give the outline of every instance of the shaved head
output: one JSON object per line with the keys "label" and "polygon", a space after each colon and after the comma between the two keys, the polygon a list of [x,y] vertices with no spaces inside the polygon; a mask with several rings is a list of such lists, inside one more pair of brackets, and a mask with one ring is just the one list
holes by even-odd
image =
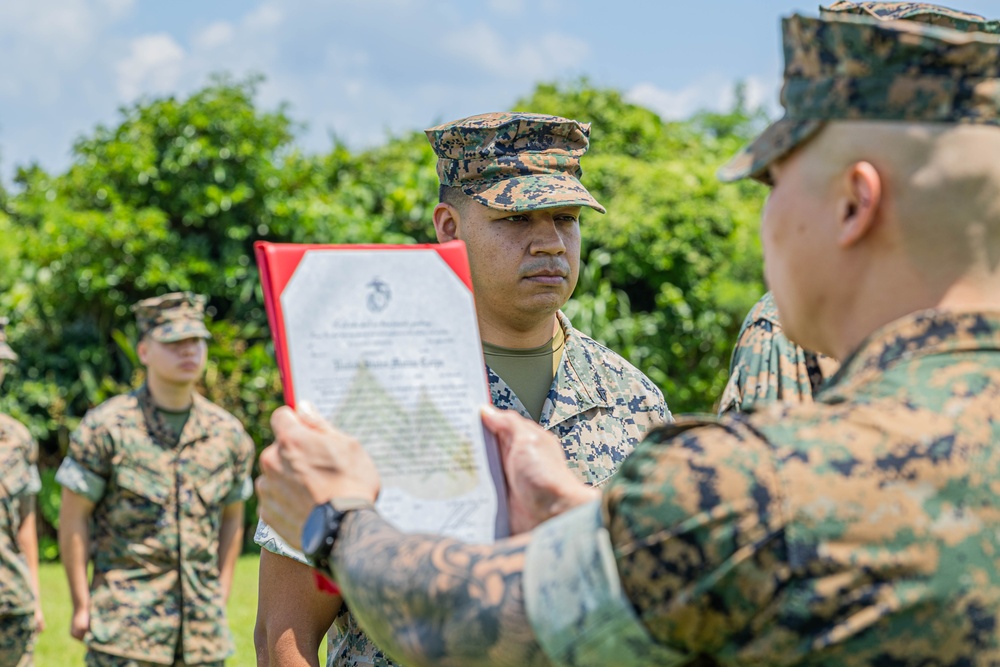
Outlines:
{"label": "shaved head", "polygon": [[925,271],[930,284],[950,283],[961,278],[996,274],[1000,264],[1000,128],[982,125],[906,124],[887,122],[836,122],[828,125],[817,139],[819,148],[827,162],[830,176],[841,173],[854,163],[868,160],[883,179],[883,215],[896,220],[902,231],[903,245],[913,261]]}
{"label": "shaved head", "polygon": [[928,308],[1000,308],[1000,149],[1000,128],[982,125],[869,121],[830,121],[814,138],[770,168],[775,185],[766,208],[762,230],[765,251],[766,273],[788,333],[798,344],[838,357],[856,346],[867,333],[905,313]]}

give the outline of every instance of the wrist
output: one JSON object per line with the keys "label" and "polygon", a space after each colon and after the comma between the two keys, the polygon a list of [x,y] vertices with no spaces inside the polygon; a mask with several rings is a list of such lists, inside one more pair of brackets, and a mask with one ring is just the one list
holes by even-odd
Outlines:
{"label": "wrist", "polygon": [[600,489],[590,486],[581,485],[575,488],[570,492],[563,495],[552,504],[549,509],[549,514],[546,520],[550,519],[574,508],[599,499],[603,496]]}
{"label": "wrist", "polygon": [[326,503],[321,503],[315,506],[304,524],[301,537],[302,551],[310,565],[325,573],[331,572],[329,560],[335,545],[345,518],[351,512],[362,509],[375,509],[371,500],[362,498],[335,498]]}

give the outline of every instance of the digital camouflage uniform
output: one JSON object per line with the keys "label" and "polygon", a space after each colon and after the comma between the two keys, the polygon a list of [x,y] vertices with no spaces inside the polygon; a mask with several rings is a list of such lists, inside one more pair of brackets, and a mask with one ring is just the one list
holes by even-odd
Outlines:
{"label": "digital camouflage uniform", "polygon": [[[589,147],[589,125],[556,116],[522,113],[490,113],[455,121],[425,131],[439,159],[437,168],[441,185],[460,187],[466,195],[491,208],[516,212],[559,206],[585,206],[606,212],[580,182],[580,159]],[[653,429],[672,419],[660,391],[646,376],[617,354],[572,327],[566,315],[556,313],[566,339],[561,363],[541,413],[540,424],[560,439],[570,465],[588,485],[603,485],[635,446]],[[346,608],[338,616],[328,636],[328,666],[353,667],[364,665],[391,667],[394,663],[367,638]],[[529,412],[502,379],[487,366],[493,405],[501,409],[514,410],[531,420]],[[265,549],[304,562],[304,558],[260,522],[254,540]]]}
{"label": "digital camouflage uniform", "polygon": [[[41,487],[37,466],[37,444],[22,424],[5,414],[0,414],[0,667],[26,667],[32,664],[32,654],[36,631],[34,614],[37,603],[27,563],[17,541],[17,534],[22,522],[23,503],[38,493]],[[0,338],[0,356],[6,345]]]}
{"label": "digital camouflage uniform", "polygon": [[[557,316],[565,336],[565,348],[559,370],[555,377],[542,411],[540,425],[559,438],[571,469],[590,485],[601,486],[608,480],[634,448],[653,429],[669,421],[671,417],[660,391],[646,376],[619,355],[572,327],[568,318],[560,312]],[[501,409],[516,411],[527,419],[531,418],[527,410],[502,379],[487,367],[493,405]]]}
{"label": "digital camouflage uniform", "polygon": [[[233,651],[219,581],[219,541],[223,507],[252,495],[251,470],[256,449],[240,423],[230,414],[196,393],[183,431],[177,434],[156,407],[146,385],[128,394],[118,396],[89,411],[71,437],[68,453],[55,479],[67,489],[96,503],[90,524],[94,573],[91,585],[88,665],[122,665],[122,658],[159,664],[175,664],[175,657],[187,665],[218,664]],[[202,320],[203,302],[188,293],[179,302],[169,300],[176,295],[140,302],[137,316],[141,332],[164,342],[209,334]]]}
{"label": "digital camouflage uniform", "polygon": [[769,291],[753,307],[743,322],[731,360],[729,379],[720,401],[720,414],[732,411],[747,411],[760,404],[776,401],[810,403],[824,380],[836,370],[837,363],[831,358],[805,350],[791,341],[784,335],[772,295]]}
{"label": "digital camouflage uniform", "polygon": [[[638,447],[607,486],[602,501],[582,506],[537,528],[527,552],[523,584],[528,615],[539,642],[555,665],[1000,665],[1000,447],[1000,312],[949,312],[929,310],[909,314],[871,333],[809,404],[775,404],[748,415],[727,415],[716,421],[685,419],[657,431]],[[769,130],[722,173],[732,179],[754,174],[802,140],[787,143],[805,105],[810,117],[1000,123],[1000,39],[901,22],[885,23],[855,18],[815,20],[798,16],[784,20],[787,120]]]}

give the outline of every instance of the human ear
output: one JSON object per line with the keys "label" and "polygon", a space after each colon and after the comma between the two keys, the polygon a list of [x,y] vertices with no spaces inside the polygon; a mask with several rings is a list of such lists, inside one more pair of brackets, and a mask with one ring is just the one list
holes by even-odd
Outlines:
{"label": "human ear", "polygon": [[882,196],[881,176],[873,165],[868,162],[863,161],[852,164],[846,173],[847,183],[846,200],[841,217],[837,243],[843,248],[850,247],[861,241],[875,226]]}
{"label": "human ear", "polygon": [[459,239],[458,232],[460,220],[460,213],[453,205],[442,202],[436,205],[433,211],[433,222],[438,242],[443,243],[449,241]]}
{"label": "human ear", "polygon": [[138,342],[136,350],[138,358],[143,365],[147,365],[148,346],[144,337]]}

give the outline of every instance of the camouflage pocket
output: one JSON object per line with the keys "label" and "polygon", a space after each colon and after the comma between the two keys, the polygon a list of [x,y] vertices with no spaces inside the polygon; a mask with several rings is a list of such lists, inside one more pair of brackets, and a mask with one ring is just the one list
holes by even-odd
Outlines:
{"label": "camouflage pocket", "polygon": [[163,479],[163,475],[146,470],[130,467],[120,466],[115,469],[114,478],[118,487],[152,502],[159,506],[163,506],[169,501],[171,493],[171,484]]}
{"label": "camouflage pocket", "polygon": [[20,457],[8,457],[0,466],[0,498],[10,498],[17,497],[25,491],[32,479],[29,463]]}
{"label": "camouflage pocket", "polygon": [[202,482],[197,485],[197,491],[199,496],[207,509],[220,507],[232,489],[234,482],[234,472],[231,466],[225,465],[212,472]]}

